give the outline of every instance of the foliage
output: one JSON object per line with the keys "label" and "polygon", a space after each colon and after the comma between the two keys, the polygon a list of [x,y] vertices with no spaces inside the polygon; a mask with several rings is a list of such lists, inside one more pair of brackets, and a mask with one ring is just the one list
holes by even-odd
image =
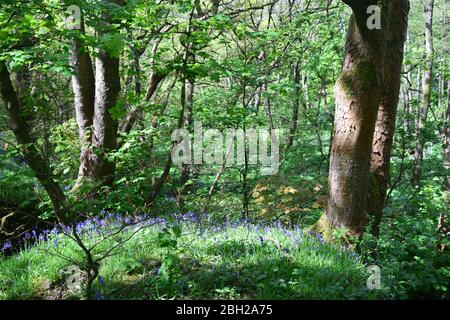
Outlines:
{"label": "foliage", "polygon": [[[324,235],[312,232],[317,221],[324,214],[328,191],[327,181],[334,117],[334,84],[340,72],[350,11],[341,1],[222,1],[216,12],[209,1],[127,1],[121,6],[98,1],[74,0],[83,13],[84,31],[67,29],[67,1],[1,1],[0,6],[0,63],[5,63],[20,101],[20,114],[55,181],[67,197],[67,215],[74,218],[64,228],[56,218],[49,196],[25,161],[10,126],[5,102],[0,100],[0,219],[11,214],[0,234],[0,299],[81,299],[87,294],[67,290],[65,268],[74,263],[89,272],[89,254],[99,261],[99,275],[94,277],[93,290],[100,299],[448,299],[450,276],[449,239],[436,231],[441,216],[448,216],[448,167],[444,167],[443,144],[449,95],[448,38],[448,12],[445,1],[435,0],[435,31],[435,61],[430,111],[422,136],[425,143],[421,186],[411,187],[418,118],[421,105],[421,79],[425,61],[423,41],[423,10],[421,1],[412,1],[393,149],[390,167],[391,173],[387,201],[378,239],[370,235],[370,224],[362,239],[347,239],[347,228],[333,229],[330,244],[323,241]],[[119,123],[117,146],[103,155],[116,166],[110,182],[94,181],[76,190],[81,150],[71,80],[75,73],[69,62],[75,40],[84,45],[94,64],[100,49],[120,60],[121,91],[116,104],[108,111]],[[186,117],[191,107],[193,121],[202,121],[204,129],[281,129],[279,173],[272,176],[262,176],[258,165],[226,164],[224,170],[217,164],[190,165],[186,182],[182,180],[183,167],[167,166],[172,145],[171,134],[181,124],[192,133],[193,122]],[[382,290],[369,291],[366,286],[368,265],[381,266]],[[370,91],[374,74],[361,68],[364,89]],[[147,97],[154,75],[162,78],[152,97]],[[122,130],[128,116],[138,114],[130,131]],[[150,204],[148,199],[160,181],[162,186]],[[191,103],[187,94],[188,80],[194,84]],[[295,123],[292,146],[285,142]],[[92,248],[88,255],[81,246]],[[192,212],[180,216],[171,212]],[[74,241],[75,234],[80,235],[80,242]]]}

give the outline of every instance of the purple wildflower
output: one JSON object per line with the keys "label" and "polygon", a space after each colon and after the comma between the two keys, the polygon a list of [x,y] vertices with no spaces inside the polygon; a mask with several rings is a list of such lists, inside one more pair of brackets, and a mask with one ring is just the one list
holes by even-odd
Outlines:
{"label": "purple wildflower", "polygon": [[105,285],[106,285],[104,280],[103,277],[99,276],[98,275],[98,280],[99,284],[103,287],[105,287]]}
{"label": "purple wildflower", "polygon": [[5,250],[13,248],[12,247],[12,243],[9,241],[5,241],[3,245],[1,251],[5,251]]}
{"label": "purple wildflower", "polygon": [[324,236],[320,233],[318,233],[315,235],[317,239],[318,239],[320,243],[323,243],[324,242],[323,237]]}
{"label": "purple wildflower", "polygon": [[98,300],[104,300],[104,295],[101,293],[96,291],[95,294],[95,299]]}

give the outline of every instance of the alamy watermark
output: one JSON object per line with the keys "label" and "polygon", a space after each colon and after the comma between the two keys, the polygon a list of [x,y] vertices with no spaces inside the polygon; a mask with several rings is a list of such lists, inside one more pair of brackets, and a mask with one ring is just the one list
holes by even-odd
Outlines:
{"label": "alamy watermark", "polygon": [[[72,5],[67,8],[66,12],[68,15],[66,18],[66,25],[69,30],[80,29],[81,27],[81,10],[79,6],[75,5]],[[377,5],[371,5],[367,7],[366,13],[370,15],[367,20],[366,23],[368,29],[371,30],[377,29],[381,29],[381,8]]]}
{"label": "alamy watermark", "polygon": [[67,8],[66,12],[68,15],[65,20],[67,29],[72,30],[77,29],[81,29],[81,11],[80,7],[75,5],[72,5]]}
{"label": "alamy watermark", "polygon": [[75,291],[81,290],[81,288],[82,280],[84,275],[83,271],[77,266],[75,265],[71,265],[62,270],[63,274],[67,275],[67,278],[65,283],[68,290]]}
{"label": "alamy watermark", "polygon": [[368,29],[371,30],[377,29],[381,29],[381,9],[379,6],[375,5],[369,5],[367,9],[366,13],[371,15],[367,18],[366,24]]}
{"label": "alamy watermark", "polygon": [[369,276],[367,280],[367,288],[370,290],[376,290],[381,289],[381,270],[379,266],[375,265],[369,265],[367,269],[367,274],[368,272]]}
{"label": "alamy watermark", "polygon": [[176,165],[180,166],[185,165],[213,164],[230,166],[239,165],[255,165],[259,164],[261,166],[260,171],[261,175],[274,175],[278,173],[280,158],[279,148],[280,130],[276,129],[271,130],[265,129],[249,129],[245,131],[242,129],[227,129],[223,132],[217,129],[209,129],[203,130],[203,124],[199,121],[194,121],[194,127],[193,140],[187,129],[183,128],[174,130],[171,136],[171,140],[176,143],[171,152],[172,162]]}

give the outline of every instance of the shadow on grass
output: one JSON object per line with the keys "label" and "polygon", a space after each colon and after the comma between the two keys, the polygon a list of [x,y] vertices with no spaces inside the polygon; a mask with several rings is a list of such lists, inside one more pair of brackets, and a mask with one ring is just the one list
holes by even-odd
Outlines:
{"label": "shadow on grass", "polygon": [[361,270],[355,266],[339,260],[339,257],[321,256],[320,252],[309,259],[307,254],[301,255],[296,252],[291,253],[283,251],[272,245],[246,243],[233,240],[206,247],[205,252],[209,255],[200,261],[188,256],[182,256],[173,267],[166,270],[161,270],[156,274],[157,269],[145,272],[140,275],[130,275],[119,281],[111,281],[105,288],[105,299],[168,299],[172,298],[185,299],[359,299],[376,298],[365,288],[366,280]]}

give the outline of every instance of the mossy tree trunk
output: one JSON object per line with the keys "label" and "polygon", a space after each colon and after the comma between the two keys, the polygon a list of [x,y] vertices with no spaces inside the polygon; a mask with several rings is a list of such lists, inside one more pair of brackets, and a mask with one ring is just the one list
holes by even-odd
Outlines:
{"label": "mossy tree trunk", "polygon": [[[329,227],[346,227],[350,234],[360,235],[367,222],[366,212],[369,176],[369,165],[375,125],[382,92],[384,48],[386,44],[384,34],[389,25],[390,2],[384,1],[343,0],[352,8],[353,13],[350,19],[349,29],[347,35],[344,60],[340,76],[335,86],[335,97],[336,103],[334,129],[331,149],[329,175],[329,193],[326,214]],[[371,5],[378,5],[381,9],[381,29],[369,29],[367,22],[369,16],[366,9]]]}

